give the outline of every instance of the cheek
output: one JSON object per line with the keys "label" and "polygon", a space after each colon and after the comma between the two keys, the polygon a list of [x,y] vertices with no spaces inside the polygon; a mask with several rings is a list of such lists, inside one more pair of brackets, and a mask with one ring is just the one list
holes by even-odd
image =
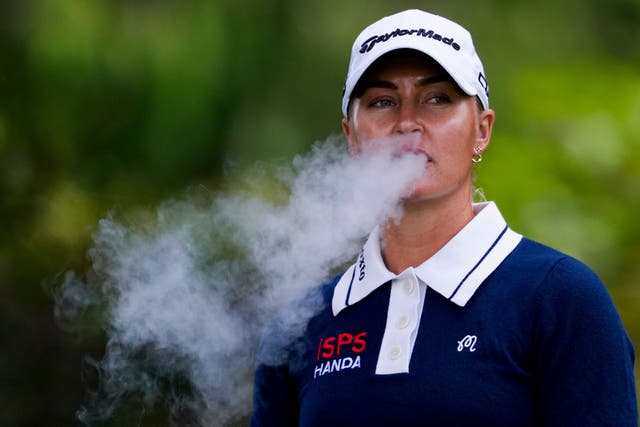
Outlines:
{"label": "cheek", "polygon": [[351,122],[350,126],[353,134],[360,142],[365,141],[383,136],[382,134],[385,127],[386,120],[385,119],[365,111],[360,102],[360,99],[355,99],[353,104],[352,111]]}
{"label": "cheek", "polygon": [[371,140],[387,137],[392,134],[393,123],[393,119],[386,115],[372,114],[364,109],[361,104],[359,99],[355,99],[352,108],[352,113],[350,121],[350,128],[354,139],[361,143],[365,143]]}
{"label": "cheek", "polygon": [[445,125],[439,127],[439,134],[437,139],[441,141],[445,141],[445,149],[454,155],[458,155],[464,157],[473,155],[473,147],[476,141],[476,133],[477,124],[474,116],[470,114],[462,114],[452,118],[451,120],[447,121]]}
{"label": "cheek", "polygon": [[354,118],[351,130],[355,141],[360,145],[366,145],[374,141],[378,141],[393,136],[393,133],[383,120],[372,120],[368,117],[361,116],[358,118]]}

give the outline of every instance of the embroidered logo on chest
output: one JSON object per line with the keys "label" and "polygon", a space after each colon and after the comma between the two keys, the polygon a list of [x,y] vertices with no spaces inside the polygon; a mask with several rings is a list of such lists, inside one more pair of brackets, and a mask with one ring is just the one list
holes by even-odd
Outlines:
{"label": "embroidered logo on chest", "polygon": [[314,369],[314,378],[328,374],[345,370],[360,368],[361,366],[360,354],[365,350],[367,345],[366,340],[367,332],[361,332],[357,334],[345,333],[340,333],[336,335],[320,339],[318,343],[316,359],[317,363]]}
{"label": "embroidered logo on chest", "polygon": [[457,352],[461,352],[466,349],[470,352],[474,352],[476,349],[477,336],[473,335],[466,335],[462,340],[458,341]]}

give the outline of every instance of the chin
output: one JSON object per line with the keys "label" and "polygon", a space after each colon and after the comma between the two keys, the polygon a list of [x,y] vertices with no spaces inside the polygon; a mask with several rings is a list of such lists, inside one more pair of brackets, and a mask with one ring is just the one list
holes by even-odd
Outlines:
{"label": "chin", "polygon": [[401,199],[401,203],[405,205],[415,203],[422,202],[430,199],[431,198],[427,195],[422,194],[418,193],[412,193],[412,194],[405,196],[404,195]]}
{"label": "chin", "polygon": [[426,178],[421,178],[412,184],[402,196],[401,199],[403,203],[416,202],[429,199],[432,195],[433,191],[429,188],[426,182]]}

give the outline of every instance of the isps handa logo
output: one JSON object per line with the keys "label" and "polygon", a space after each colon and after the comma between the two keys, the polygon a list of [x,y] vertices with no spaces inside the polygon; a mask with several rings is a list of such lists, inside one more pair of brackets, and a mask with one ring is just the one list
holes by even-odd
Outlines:
{"label": "isps handa logo", "polygon": [[366,338],[367,332],[362,332],[354,334],[344,332],[333,336],[319,339],[316,358],[317,363],[314,369],[314,379],[324,375],[341,371],[360,368],[361,364],[360,354],[365,350],[367,345]]}

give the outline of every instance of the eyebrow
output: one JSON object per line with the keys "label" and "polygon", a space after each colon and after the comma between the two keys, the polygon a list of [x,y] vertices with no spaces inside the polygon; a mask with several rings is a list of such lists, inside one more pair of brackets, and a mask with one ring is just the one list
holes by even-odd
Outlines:
{"label": "eyebrow", "polygon": [[[393,83],[389,81],[385,80],[368,80],[363,82],[362,81],[361,92],[363,92],[370,88],[378,88],[397,89],[397,86]],[[419,80],[417,86],[422,87],[432,84],[440,82],[453,82],[452,78],[446,74],[437,74],[432,76],[424,78]]]}

